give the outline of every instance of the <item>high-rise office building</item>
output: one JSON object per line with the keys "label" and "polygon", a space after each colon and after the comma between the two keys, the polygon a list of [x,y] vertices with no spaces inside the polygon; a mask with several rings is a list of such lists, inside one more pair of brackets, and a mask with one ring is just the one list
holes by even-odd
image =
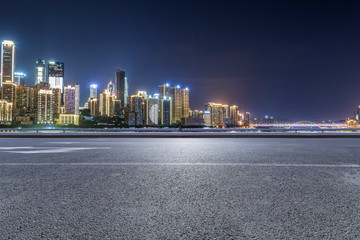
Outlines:
{"label": "high-rise office building", "polygon": [[111,81],[110,81],[107,86],[107,90],[109,91],[110,95],[115,95],[115,84]]}
{"label": "high-rise office building", "polygon": [[5,100],[1,99],[0,100],[0,123],[5,124],[11,123],[13,118],[12,113],[13,115],[13,103],[10,103]]}
{"label": "high-rise office building", "polygon": [[124,99],[125,103],[124,101],[124,106],[127,106],[128,92],[128,81],[127,77],[125,77],[124,90]]}
{"label": "high-rise office building", "polygon": [[144,99],[144,117],[145,125],[158,125],[159,121],[159,99],[155,97],[149,96],[149,97]]}
{"label": "high-rise office building", "polygon": [[16,100],[15,107],[16,105],[15,116],[23,116],[29,111],[30,101],[30,91],[28,86],[24,86],[18,85],[16,87]]}
{"label": "high-rise office building", "polygon": [[48,77],[50,86],[54,89],[55,88],[61,89],[61,93],[63,93],[64,89],[64,64],[63,62],[59,62],[49,61],[48,66]]}
{"label": "high-rise office building", "polygon": [[160,99],[159,105],[160,109],[160,124],[163,125],[171,125],[172,121],[172,103],[171,98],[167,98],[166,96],[162,98],[164,99]]}
{"label": "high-rise office building", "polygon": [[54,119],[53,108],[54,104],[53,103],[53,91],[51,90],[40,89],[38,93],[38,97],[37,116],[37,124],[53,124]]}
{"label": "high-rise office building", "polygon": [[14,82],[14,78],[15,60],[15,46],[13,42],[13,41],[8,40],[4,40],[2,43],[1,48],[1,78],[0,85],[1,87],[3,82]]}
{"label": "high-rise office building", "polygon": [[98,98],[97,89],[98,86],[95,84],[91,84],[90,87],[90,99],[94,98]]}
{"label": "high-rise office building", "polygon": [[121,101],[121,106],[124,107],[125,105],[126,99],[125,101],[126,95],[125,87],[127,87],[125,73],[126,72],[118,70],[115,74],[116,84],[116,98]]}
{"label": "high-rise office building", "polygon": [[16,85],[21,86],[19,85],[24,86],[25,84],[26,74],[22,72],[15,72],[14,75],[14,81]]}
{"label": "high-rise office building", "polygon": [[104,92],[100,94],[99,111],[100,115],[103,117],[110,117],[110,118],[114,117],[115,113],[114,103],[115,97],[113,94],[112,96],[108,90],[105,90]]}
{"label": "high-rise office building", "polygon": [[77,115],[79,114],[80,88],[79,84],[77,84],[74,86],[69,85],[64,87],[64,105],[65,109],[64,113],[67,114],[73,114]]}
{"label": "high-rise office building", "polygon": [[181,89],[181,109],[182,113],[181,114],[181,118],[185,118],[189,117],[189,109],[190,111],[189,104],[189,89],[187,88],[183,88],[185,89]]}
{"label": "high-rise office building", "polygon": [[35,65],[35,72],[36,70],[35,76],[36,74],[35,81],[35,85],[44,82],[46,82],[46,63],[44,59],[37,59]]}

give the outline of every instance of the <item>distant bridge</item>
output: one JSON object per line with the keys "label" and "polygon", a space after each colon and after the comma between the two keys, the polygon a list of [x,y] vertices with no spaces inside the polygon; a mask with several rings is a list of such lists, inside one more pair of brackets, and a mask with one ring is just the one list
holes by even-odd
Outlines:
{"label": "distant bridge", "polygon": [[[290,128],[288,129],[295,128],[318,128],[322,129],[343,128],[349,128],[349,124],[331,123],[316,123],[309,121],[298,121],[300,122],[290,123],[279,123],[263,124],[265,123],[257,124],[251,124],[252,127],[261,128]],[[352,125],[352,127],[356,128],[360,128],[360,125]]]}

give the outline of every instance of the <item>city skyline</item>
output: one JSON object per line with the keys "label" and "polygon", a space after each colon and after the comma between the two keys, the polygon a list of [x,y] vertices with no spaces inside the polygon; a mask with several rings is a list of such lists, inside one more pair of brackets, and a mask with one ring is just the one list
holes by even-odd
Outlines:
{"label": "city skyline", "polygon": [[[360,54],[357,44],[359,35],[356,29],[358,5],[342,5],[340,10],[336,4],[312,4],[313,10],[306,4],[270,4],[263,2],[259,5],[243,2],[233,5],[216,6],[210,3],[205,6],[203,2],[178,4],[178,2],[164,3],[157,9],[150,3],[134,4],[122,2],[122,8],[131,10],[137,18],[133,18],[128,14],[116,15],[114,6],[101,5],[99,13],[90,9],[97,9],[95,3],[85,6],[76,19],[71,17],[74,9],[66,1],[52,19],[62,19],[58,26],[60,30],[56,32],[50,31],[51,21],[35,22],[23,22],[32,10],[47,19],[47,9],[54,7],[54,3],[40,4],[35,7],[25,2],[19,12],[20,17],[10,16],[5,12],[3,16],[10,20],[0,22],[0,34],[3,39],[13,39],[17,46],[16,50],[18,71],[23,71],[31,78],[34,59],[39,58],[64,62],[66,66],[65,77],[70,85],[78,83],[83,86],[98,84],[100,89],[104,89],[110,80],[114,81],[113,70],[118,66],[126,70],[130,84],[129,92],[133,93],[143,89],[155,93],[159,83],[168,82],[172,84],[183,83],[191,89],[193,109],[203,108],[204,103],[211,101],[229,104],[235,104],[256,116],[270,115],[290,118],[294,120],[336,120],[351,117],[353,110],[359,103],[356,93],[360,86],[357,68]],[[10,12],[17,10],[16,1],[4,3]],[[81,90],[81,104],[87,100],[84,86]],[[187,19],[182,19],[180,15],[181,10],[187,13]],[[100,22],[95,22],[95,16],[104,16]],[[114,33],[115,26],[121,27],[119,33]],[[273,16],[269,21],[265,21],[269,15]],[[155,32],[148,31],[155,26]],[[315,10],[319,8],[323,10],[319,13]],[[233,22],[237,28],[231,27]]]}

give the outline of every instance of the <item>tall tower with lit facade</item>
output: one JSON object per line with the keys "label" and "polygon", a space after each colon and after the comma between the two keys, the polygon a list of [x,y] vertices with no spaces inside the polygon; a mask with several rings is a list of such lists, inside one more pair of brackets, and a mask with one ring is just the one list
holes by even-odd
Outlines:
{"label": "tall tower with lit facade", "polygon": [[144,99],[144,117],[145,125],[158,125],[159,121],[159,101],[158,97],[154,97],[150,96]]}
{"label": "tall tower with lit facade", "polygon": [[53,124],[54,120],[53,115],[54,117],[53,110],[53,105],[54,107],[53,100],[53,92],[54,91],[50,90],[41,89],[38,93],[38,97],[37,114],[37,123],[40,124]]}
{"label": "tall tower with lit facade", "polygon": [[189,110],[190,112],[189,103],[189,89],[187,88],[183,88],[185,89],[181,89],[181,118],[185,118],[189,117]]}
{"label": "tall tower with lit facade", "polygon": [[35,85],[44,82],[46,82],[46,63],[44,59],[37,59],[35,65]]}
{"label": "tall tower with lit facade", "polygon": [[97,89],[98,86],[95,84],[91,84],[90,87],[90,98],[89,96],[90,100],[92,98],[98,98]]}
{"label": "tall tower with lit facade", "polygon": [[64,64],[63,62],[59,62],[49,61],[48,66],[48,77],[50,86],[54,89],[55,88],[61,89],[61,93],[63,93],[64,89]]}
{"label": "tall tower with lit facade", "polygon": [[80,92],[80,88],[79,84],[77,84],[74,86],[69,85],[64,87],[64,98],[65,114],[73,114],[77,115],[79,114],[79,110]]}
{"label": "tall tower with lit facade", "polygon": [[126,90],[127,86],[127,80],[125,76],[125,71],[121,71],[119,70],[115,72],[116,86],[116,98],[121,101],[121,107],[123,107],[125,106],[127,94],[125,90]]}
{"label": "tall tower with lit facade", "polygon": [[0,85],[1,87],[3,82],[14,82],[14,78],[15,60],[15,46],[13,42],[13,41],[8,40],[4,40],[2,43],[1,48],[1,78]]}
{"label": "tall tower with lit facade", "polygon": [[115,96],[110,94],[111,93],[107,90],[104,91],[104,92],[100,94],[99,111],[100,115],[104,117],[114,117],[115,111],[114,104]]}

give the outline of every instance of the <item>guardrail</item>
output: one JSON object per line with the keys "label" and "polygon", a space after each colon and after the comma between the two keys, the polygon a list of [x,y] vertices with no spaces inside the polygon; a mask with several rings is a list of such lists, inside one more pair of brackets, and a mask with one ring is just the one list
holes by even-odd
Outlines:
{"label": "guardrail", "polygon": [[24,133],[26,132],[31,133],[66,133],[73,132],[85,133],[95,132],[109,133],[111,132],[115,133],[126,132],[159,132],[157,133],[166,132],[240,132],[249,132],[253,133],[260,132],[292,132],[296,133],[301,132],[315,132],[319,133],[330,132],[360,132],[360,128],[331,128],[327,129],[317,128],[260,128],[0,128],[0,133],[11,133],[9,132]]}

